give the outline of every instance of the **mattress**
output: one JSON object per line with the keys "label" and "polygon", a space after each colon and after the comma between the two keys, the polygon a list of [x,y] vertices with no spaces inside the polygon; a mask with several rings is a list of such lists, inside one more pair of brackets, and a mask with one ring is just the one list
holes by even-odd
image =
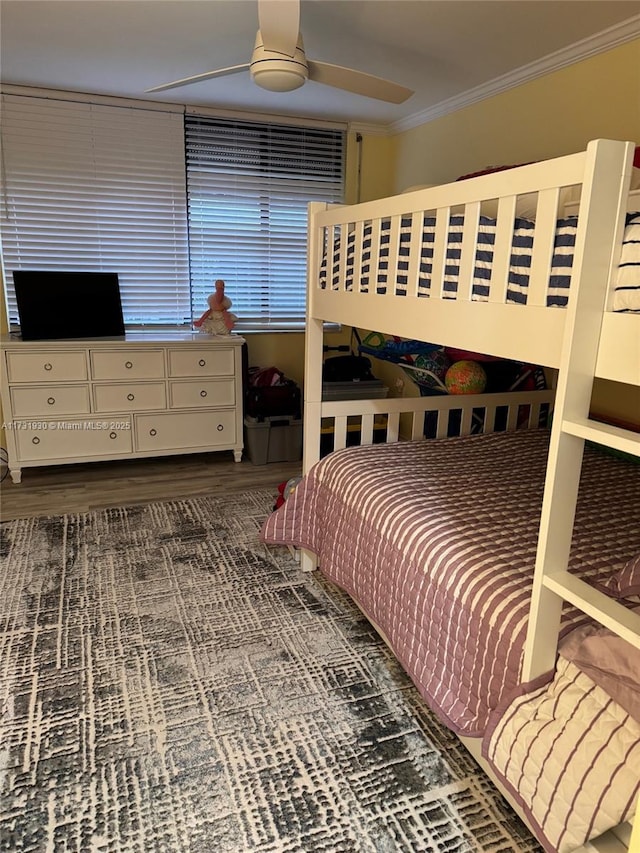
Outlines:
{"label": "mattress", "polygon": [[[389,260],[395,256],[390,250],[391,232],[391,218],[383,218],[380,223],[380,246],[377,258],[372,255],[373,225],[365,223],[360,244],[356,253],[357,230],[347,236],[344,289],[367,292],[371,289],[380,294],[390,292],[406,296],[412,231],[412,216],[401,217],[398,239],[398,262]],[[621,260],[614,284],[613,311],[630,312],[640,311],[640,259],[638,245],[640,213],[627,214]],[[568,300],[578,221],[577,216],[568,216],[557,220],[546,300],[547,306],[566,307]],[[526,304],[536,223],[531,219],[516,217],[510,253],[507,292],[507,303]],[[473,271],[472,301],[485,301],[489,299],[496,232],[496,219],[482,214],[479,219]],[[458,290],[462,241],[465,225],[464,214],[451,214],[448,225],[444,271],[442,282],[442,298],[455,300]],[[432,294],[432,267],[436,236],[436,218],[425,212],[422,219],[417,296],[428,297]],[[340,285],[340,266],[341,245],[338,241],[334,249],[334,260],[330,271],[325,254],[320,267],[319,280],[321,288],[339,289]]]}
{"label": "mattress", "polygon": [[[547,430],[523,431],[350,448],[330,454],[315,465],[280,509],[269,517],[261,530],[262,541],[306,548],[318,555],[319,571],[353,597],[368,617],[383,630],[397,657],[432,710],[457,734],[482,737],[492,713],[519,684],[526,632],[548,445]],[[640,481],[637,465],[596,449],[586,447],[570,567],[585,580],[602,586],[640,550]],[[563,610],[563,630],[568,630],[585,617],[569,606]]]}

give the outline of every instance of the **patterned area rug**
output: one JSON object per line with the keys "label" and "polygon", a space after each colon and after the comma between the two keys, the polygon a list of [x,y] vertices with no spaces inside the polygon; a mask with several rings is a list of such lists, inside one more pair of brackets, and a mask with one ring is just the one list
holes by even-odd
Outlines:
{"label": "patterned area rug", "polygon": [[302,574],[286,549],[266,549],[256,535],[274,500],[269,492],[256,492],[8,522],[2,528],[3,571],[0,580],[1,717],[0,734],[0,850],[36,853],[243,853],[247,851],[359,852],[414,851],[535,851],[539,848],[455,739],[431,716],[385,646],[347,597],[315,575]]}

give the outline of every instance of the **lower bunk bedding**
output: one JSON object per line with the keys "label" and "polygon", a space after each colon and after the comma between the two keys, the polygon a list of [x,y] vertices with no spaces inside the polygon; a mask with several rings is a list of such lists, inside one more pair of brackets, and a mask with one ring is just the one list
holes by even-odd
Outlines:
{"label": "lower bunk bedding", "polygon": [[640,786],[640,651],[605,629],[588,623],[571,631],[560,643],[556,672],[551,682],[527,684],[513,700],[493,713],[482,743],[482,754],[497,778],[520,806],[548,853],[567,853],[622,822],[633,819]]}
{"label": "lower bunk bedding", "polygon": [[[500,720],[523,690],[519,686],[526,633],[549,437],[547,429],[358,447],[335,452],[317,463],[280,508],[267,519],[260,534],[265,542],[307,548],[317,556],[320,572],[349,593],[382,633],[428,705],[445,724],[462,736],[492,739],[487,758],[512,791],[521,793],[500,764]],[[586,447],[570,570],[633,607],[637,591],[634,558],[640,554],[640,481],[637,465],[599,450]],[[597,780],[615,784],[617,812],[593,819],[593,835],[625,818],[623,811],[638,794],[640,727],[623,710],[620,724],[631,738],[628,754],[615,750],[615,764],[629,767],[629,773],[609,771],[610,749],[600,750]],[[585,623],[585,616],[567,605],[563,612],[563,637]],[[554,819],[558,824],[575,823],[571,805],[558,796]],[[533,824],[547,850],[554,850],[557,839],[544,835],[548,824],[534,815]],[[601,719],[597,713],[589,723],[578,723],[592,732],[591,742],[608,742],[598,734]],[[545,761],[544,776],[552,782],[564,759]],[[577,827],[565,848],[574,849]],[[509,758],[522,768],[522,756]],[[630,573],[632,587],[623,585]],[[625,777],[627,788],[617,785]],[[594,795],[590,797],[592,819]]]}

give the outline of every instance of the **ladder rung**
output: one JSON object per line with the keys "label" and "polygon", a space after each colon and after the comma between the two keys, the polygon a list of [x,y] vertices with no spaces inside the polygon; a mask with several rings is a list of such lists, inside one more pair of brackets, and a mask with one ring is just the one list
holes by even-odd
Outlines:
{"label": "ladder rung", "polygon": [[544,586],[591,617],[627,641],[636,648],[640,649],[640,613],[635,613],[614,600],[571,573],[564,571],[546,575],[543,580]]}
{"label": "ladder rung", "polygon": [[640,456],[640,434],[624,428],[602,423],[585,418],[580,420],[563,420],[562,425],[563,432],[613,448],[633,455]]}

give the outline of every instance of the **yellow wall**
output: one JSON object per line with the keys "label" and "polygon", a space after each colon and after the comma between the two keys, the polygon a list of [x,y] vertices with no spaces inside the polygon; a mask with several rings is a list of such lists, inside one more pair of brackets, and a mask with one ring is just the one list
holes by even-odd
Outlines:
{"label": "yellow wall", "polygon": [[[392,136],[363,135],[360,175],[360,197],[352,199],[363,202],[388,196],[394,194],[394,154],[395,142]],[[358,165],[353,163],[354,168]]]}
{"label": "yellow wall", "polygon": [[640,38],[628,43],[422,125],[395,136],[394,155],[397,164],[393,191],[398,192],[417,184],[446,183],[461,175],[494,165],[513,164],[549,158],[582,150],[592,138],[640,140]]}

